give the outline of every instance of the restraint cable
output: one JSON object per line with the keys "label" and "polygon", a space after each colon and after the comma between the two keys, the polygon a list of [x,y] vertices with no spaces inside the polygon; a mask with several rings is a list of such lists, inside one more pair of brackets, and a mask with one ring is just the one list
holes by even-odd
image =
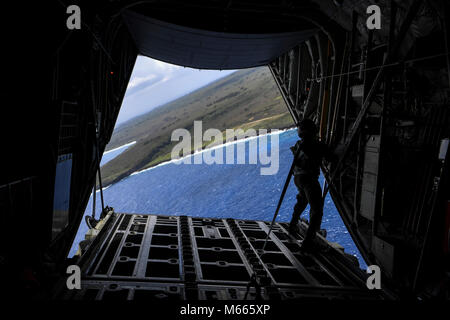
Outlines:
{"label": "restraint cable", "polygon": [[293,159],[292,164],[285,182],[277,207],[275,212],[268,232],[262,248],[263,254],[269,237],[274,225],[275,221],[280,209],[282,203],[286,192],[290,182],[291,178],[292,177],[295,165],[295,162],[301,150],[301,146],[299,146],[297,150]]}
{"label": "restraint cable", "polygon": [[243,300],[247,300],[247,297],[251,287],[254,286],[255,288],[255,300],[262,300],[261,291],[261,287],[257,280],[256,275],[254,272],[251,277],[251,278],[247,284],[245,296],[244,296]]}

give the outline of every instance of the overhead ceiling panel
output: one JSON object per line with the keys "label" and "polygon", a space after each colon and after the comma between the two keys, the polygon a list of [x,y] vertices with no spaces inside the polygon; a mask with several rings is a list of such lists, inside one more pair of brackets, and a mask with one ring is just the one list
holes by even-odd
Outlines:
{"label": "overhead ceiling panel", "polygon": [[132,35],[141,54],[156,59],[177,65],[201,69],[239,69],[259,66],[267,64],[280,55],[300,43],[308,39],[318,31],[311,29],[293,32],[266,34],[241,34],[216,32],[190,28],[157,20],[132,11],[126,10],[123,14],[124,19]]}

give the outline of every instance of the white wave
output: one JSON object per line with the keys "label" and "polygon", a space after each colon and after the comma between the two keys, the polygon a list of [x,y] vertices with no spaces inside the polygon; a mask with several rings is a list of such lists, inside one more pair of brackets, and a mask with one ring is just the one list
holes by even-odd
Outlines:
{"label": "white wave", "polygon": [[[103,191],[109,188],[111,185],[109,185],[107,186],[102,188],[102,192]],[[100,189],[99,189],[95,191],[97,192],[95,193],[99,193],[100,191]]]}
{"label": "white wave", "polygon": [[249,137],[233,141],[231,141],[218,145],[208,148],[208,147],[200,151],[197,151],[192,154],[182,157],[178,159],[174,159],[166,161],[152,167],[142,170],[133,172],[128,176],[123,179],[125,179],[131,176],[152,170],[158,167],[174,163],[178,163],[183,161],[189,158],[203,153],[207,151],[210,151],[221,148],[225,148],[227,146],[235,144],[242,143],[267,135],[278,135],[285,132],[292,130],[296,130],[296,128],[287,128],[289,129],[277,130],[277,131],[259,135]]}
{"label": "white wave", "polygon": [[111,152],[119,150],[119,149],[127,147],[135,144],[136,142],[137,141],[133,141],[131,142],[126,144],[110,150],[104,152],[103,155],[107,154]]}

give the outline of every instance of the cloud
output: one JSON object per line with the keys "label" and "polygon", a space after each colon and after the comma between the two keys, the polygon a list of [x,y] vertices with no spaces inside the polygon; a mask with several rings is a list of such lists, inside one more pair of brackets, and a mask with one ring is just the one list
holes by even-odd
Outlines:
{"label": "cloud", "polygon": [[229,74],[235,71],[198,70],[174,65],[142,56],[138,56],[127,89],[116,124],[117,125],[134,117],[150,111],[156,107],[176,99],[205,85]]}
{"label": "cloud", "polygon": [[169,73],[171,73],[177,70],[184,69],[184,67],[178,66],[163,62],[158,60],[150,59],[153,66],[162,72]]}
{"label": "cloud", "polygon": [[128,86],[127,89],[125,97],[129,97],[141,91],[149,88],[161,82],[165,82],[165,78],[164,75],[160,74],[151,74],[151,75],[144,77],[133,77],[131,78]]}
{"label": "cloud", "polygon": [[156,76],[155,74],[151,74],[145,77],[139,77],[137,76],[131,79],[127,87],[127,91],[128,90],[144,82],[148,82],[146,81],[151,80],[157,77]]}
{"label": "cloud", "polygon": [[135,66],[128,85],[126,95],[130,96],[157,84],[160,82],[167,82],[175,77],[179,76],[179,71],[181,71],[185,68],[170,64],[157,60],[152,59],[142,56],[138,56]]}

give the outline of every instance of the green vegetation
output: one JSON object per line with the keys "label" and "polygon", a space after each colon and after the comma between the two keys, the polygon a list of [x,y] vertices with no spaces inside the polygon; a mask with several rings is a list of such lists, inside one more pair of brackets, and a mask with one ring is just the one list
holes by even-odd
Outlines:
{"label": "green vegetation", "polygon": [[178,99],[157,108],[143,115],[130,120],[116,128],[106,150],[112,149],[132,141],[138,142],[102,167],[102,174],[105,186],[115,182],[127,176],[133,172],[147,168],[170,159],[173,146],[177,143],[170,140],[172,131],[178,128],[185,128],[193,134],[193,125],[195,120],[203,120],[203,131],[209,128],[216,128],[224,132],[227,128],[256,129],[283,129],[294,125],[291,117],[270,72],[267,67],[240,70]]}

